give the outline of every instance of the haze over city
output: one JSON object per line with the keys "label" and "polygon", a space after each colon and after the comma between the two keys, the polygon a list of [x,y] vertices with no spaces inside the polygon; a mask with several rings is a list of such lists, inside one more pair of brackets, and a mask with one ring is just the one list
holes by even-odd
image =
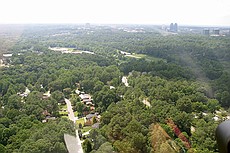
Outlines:
{"label": "haze over city", "polygon": [[19,0],[2,0],[0,3],[1,4],[0,15],[0,23],[66,23],[88,23],[117,24],[168,24],[171,22],[175,22],[186,25],[207,25],[230,26],[230,1],[228,0],[178,0],[154,0],[156,1],[148,0],[109,0],[58,0]]}

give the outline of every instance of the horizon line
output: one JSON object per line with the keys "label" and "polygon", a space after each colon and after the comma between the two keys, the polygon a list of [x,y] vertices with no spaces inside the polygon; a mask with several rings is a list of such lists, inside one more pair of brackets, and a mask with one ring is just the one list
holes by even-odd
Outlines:
{"label": "horizon line", "polygon": [[28,22],[29,23],[25,22],[23,23],[22,21],[21,23],[11,22],[7,23],[3,22],[1,23],[0,21],[0,25],[83,25],[87,24],[94,25],[148,25],[161,26],[165,25],[166,26],[171,24],[169,23],[177,23],[179,27],[180,26],[186,26],[203,27],[229,27],[230,29],[230,25],[218,25],[206,24],[208,25],[200,24],[181,24],[177,22],[163,23],[99,23],[81,22],[77,23],[79,22],[65,22],[67,23],[61,22],[52,22],[54,23],[48,22],[36,22],[32,23]]}

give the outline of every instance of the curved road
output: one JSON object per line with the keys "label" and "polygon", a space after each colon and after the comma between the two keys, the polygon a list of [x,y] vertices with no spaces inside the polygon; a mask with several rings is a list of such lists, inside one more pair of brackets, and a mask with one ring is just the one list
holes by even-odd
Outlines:
{"label": "curved road", "polygon": [[68,115],[69,119],[75,123],[74,115],[71,103],[68,99],[65,99],[66,105],[67,103],[67,107]]}
{"label": "curved road", "polygon": [[[76,139],[74,136],[74,138],[69,135],[65,136],[67,135],[63,136],[65,137],[65,141],[67,146],[67,148],[69,152],[70,153],[83,153],[83,151],[80,140],[78,133],[78,130],[76,130]],[[71,102],[67,99],[65,99],[65,101],[67,105],[68,116],[70,120],[72,120],[74,123],[75,126],[75,119],[73,111],[71,104]]]}

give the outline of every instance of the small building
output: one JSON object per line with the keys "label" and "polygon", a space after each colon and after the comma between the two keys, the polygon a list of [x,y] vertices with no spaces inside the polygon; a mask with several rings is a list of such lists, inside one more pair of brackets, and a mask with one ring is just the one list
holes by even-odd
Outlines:
{"label": "small building", "polygon": [[95,123],[94,119],[96,119],[96,122],[99,122],[100,120],[100,115],[97,113],[92,114],[94,113],[92,113],[87,115],[86,116],[86,120],[85,124],[86,126],[90,126],[93,125],[94,121]]}
{"label": "small building", "polygon": [[13,54],[11,53],[3,53],[2,56],[2,58],[0,62],[1,65],[9,66],[9,65],[11,62],[11,58]]}
{"label": "small building", "polygon": [[81,91],[77,89],[76,91],[75,89],[75,93],[79,95],[81,92]]}
{"label": "small building", "polygon": [[22,93],[18,92],[17,94],[22,97],[27,97],[30,93],[31,92],[28,88],[27,86],[25,92]]}
{"label": "small building", "polygon": [[47,110],[45,110],[41,113],[47,117],[51,115]]}
{"label": "small building", "polygon": [[122,51],[120,51],[121,54],[126,55],[131,55],[131,53]]}
{"label": "small building", "polygon": [[9,53],[7,53],[3,54],[4,59],[5,58],[9,58],[12,57],[13,54]]}
{"label": "small building", "polygon": [[81,100],[87,99],[91,99],[91,96],[88,94],[82,94],[82,93],[78,96],[80,96]]}
{"label": "small building", "polygon": [[55,117],[47,116],[46,117],[43,121],[42,119],[42,123],[45,123],[49,121],[50,120],[55,120],[56,118]]}
{"label": "small building", "polygon": [[43,94],[43,99],[48,99],[51,95],[49,90],[48,92]]}
{"label": "small building", "polygon": [[87,106],[94,106],[94,104],[90,101],[85,103]]}
{"label": "small building", "polygon": [[94,129],[98,129],[100,125],[100,123],[96,123],[92,125],[93,130]]}
{"label": "small building", "polygon": [[79,95],[81,99],[81,101],[82,103],[88,106],[94,106],[93,101],[94,100],[90,98],[92,97],[88,94],[81,94]]}
{"label": "small building", "polygon": [[16,93],[21,97],[27,97],[29,95],[26,93]]}
{"label": "small building", "polygon": [[110,89],[115,89],[115,87],[114,86],[110,86]]}
{"label": "small building", "polygon": [[84,99],[81,101],[85,104],[88,104],[86,103],[90,102],[92,103],[92,99]]}
{"label": "small building", "polygon": [[97,116],[96,112],[95,114],[90,114],[86,115],[86,120],[90,120],[94,117],[98,117]]}

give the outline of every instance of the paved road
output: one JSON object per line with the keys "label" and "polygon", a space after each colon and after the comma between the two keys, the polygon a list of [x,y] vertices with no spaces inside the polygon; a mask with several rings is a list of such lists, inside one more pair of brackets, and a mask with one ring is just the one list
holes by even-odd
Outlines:
{"label": "paved road", "polygon": [[[78,130],[76,130],[76,137],[70,136],[71,135],[66,135],[64,136],[68,151],[70,152],[68,153],[83,153],[83,151],[80,140],[78,133]],[[65,99],[65,101],[67,105],[68,115],[69,119],[73,121],[75,125],[75,119],[73,111],[71,104],[71,102],[67,99]]]}
{"label": "paved road", "polygon": [[65,99],[65,101],[67,105],[68,116],[70,120],[72,120],[75,124],[75,120],[73,111],[71,103],[68,99]]}

